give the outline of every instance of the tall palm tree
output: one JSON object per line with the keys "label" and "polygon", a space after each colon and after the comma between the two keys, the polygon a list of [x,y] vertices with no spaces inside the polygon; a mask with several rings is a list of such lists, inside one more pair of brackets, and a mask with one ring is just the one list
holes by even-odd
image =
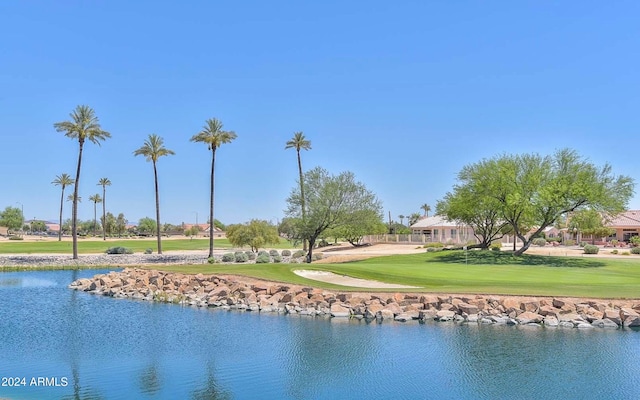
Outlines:
{"label": "tall palm tree", "polygon": [[99,194],[96,194],[89,197],[90,201],[94,202],[94,223],[93,225],[94,237],[96,236],[97,222],[97,203],[101,203],[103,201]]}
{"label": "tall palm tree", "polygon": [[428,214],[430,210],[431,212],[431,207],[427,204],[425,203],[420,207],[423,211],[424,209],[424,216],[427,217],[428,217]]}
{"label": "tall palm tree", "polygon": [[64,173],[57,176],[52,182],[52,184],[60,186],[62,190],[60,203],[59,224],[58,241],[61,241],[62,233],[63,203],[64,205],[64,193],[66,186],[73,185],[74,181],[68,174]]}
{"label": "tall palm tree", "polygon": [[405,215],[398,215],[398,217],[400,220],[400,224],[403,225],[403,220],[405,217]]}
{"label": "tall palm tree", "polygon": [[215,162],[216,150],[223,144],[232,142],[237,136],[235,132],[231,131],[224,131],[222,122],[214,118],[206,120],[206,121],[202,131],[195,135],[190,140],[193,142],[198,142],[205,143],[212,154],[210,185],[210,212],[209,219],[210,223],[209,230],[209,257],[213,257],[214,240],[214,188]]}
{"label": "tall palm tree", "polygon": [[77,140],[79,144],[79,149],[76,176],[75,179],[72,213],[72,229],[73,251],[73,259],[78,259],[77,234],[78,192],[84,143],[87,140],[99,145],[101,141],[111,137],[110,133],[101,129],[98,118],[96,117],[95,112],[91,107],[84,105],[79,105],[70,115],[72,121],[66,121],[54,123],[54,127],[57,132],[64,132],[67,137]]}
{"label": "tall palm tree", "polygon": [[[303,222],[304,222],[306,217],[305,210],[305,199],[304,192],[303,175],[301,161],[300,150],[307,150],[311,149],[311,142],[306,139],[302,131],[298,131],[300,132],[295,132],[293,138],[286,143],[285,150],[291,148],[296,149],[299,174],[299,179],[301,198],[301,211]],[[307,241],[303,239],[303,250],[307,251]]]}
{"label": "tall palm tree", "polygon": [[151,161],[153,165],[155,186],[156,218],[158,254],[162,254],[160,229],[161,225],[160,220],[160,206],[159,199],[158,180],[157,167],[156,165],[159,158],[163,156],[174,155],[175,152],[165,147],[164,148],[163,139],[155,134],[150,134],[145,141],[143,146],[134,151],[134,156],[143,155],[146,159],[146,161]]}
{"label": "tall palm tree", "polygon": [[[102,203],[103,207],[103,218],[102,216],[103,226],[106,219],[106,186],[110,186],[111,185],[111,181],[107,178],[105,177],[100,179],[97,185],[101,185],[103,188]],[[103,240],[106,240],[106,230],[104,226],[103,227]]]}

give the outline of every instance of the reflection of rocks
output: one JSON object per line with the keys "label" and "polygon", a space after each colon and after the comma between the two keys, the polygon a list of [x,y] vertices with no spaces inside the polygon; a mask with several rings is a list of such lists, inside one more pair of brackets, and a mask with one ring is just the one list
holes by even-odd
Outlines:
{"label": "reflection of rocks", "polygon": [[485,324],[520,325],[576,328],[605,328],[640,327],[640,301],[589,300],[558,298],[483,295],[441,295],[406,293],[365,293],[347,292],[339,293],[315,288],[258,281],[232,277],[197,274],[193,275],[130,268],[122,271],[99,275],[92,278],[75,280],[69,287],[73,289],[120,298],[127,298],[174,303],[202,307],[213,307],[251,311],[284,313],[315,316],[324,316],[398,322],[435,320]]}

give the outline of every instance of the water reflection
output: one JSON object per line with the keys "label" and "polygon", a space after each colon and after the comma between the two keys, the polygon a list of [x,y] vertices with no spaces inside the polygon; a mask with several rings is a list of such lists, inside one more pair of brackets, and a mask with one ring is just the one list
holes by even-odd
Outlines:
{"label": "water reflection", "polygon": [[230,393],[222,388],[215,378],[214,369],[209,362],[207,363],[206,374],[204,383],[199,387],[192,391],[191,398],[195,400],[228,400],[233,398]]}

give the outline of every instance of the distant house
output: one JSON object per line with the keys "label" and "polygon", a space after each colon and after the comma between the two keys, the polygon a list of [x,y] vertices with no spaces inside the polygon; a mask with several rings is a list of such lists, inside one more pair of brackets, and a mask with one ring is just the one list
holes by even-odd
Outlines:
{"label": "distant house", "polygon": [[48,232],[57,233],[60,231],[60,227],[59,223],[47,222],[45,222],[45,227],[46,225],[47,229]]}
{"label": "distant house", "polygon": [[425,235],[427,241],[447,243],[465,243],[471,240],[475,241],[474,232],[471,226],[455,221],[450,221],[444,216],[435,215],[430,217],[424,217],[419,220],[410,227],[413,235]]}
{"label": "distant house", "polygon": [[[209,235],[210,228],[210,224],[205,223],[203,224],[198,224],[182,223],[183,232],[184,231],[186,231],[190,229],[194,226],[198,226],[200,231],[202,235],[208,237]],[[224,238],[226,237],[226,233],[222,230],[219,228],[214,226],[214,238]]]}
{"label": "distant house", "polygon": [[610,238],[614,238],[620,241],[629,241],[631,237],[640,235],[640,210],[629,210],[620,214],[611,220],[611,221],[606,225],[615,230],[615,238],[613,234]]}

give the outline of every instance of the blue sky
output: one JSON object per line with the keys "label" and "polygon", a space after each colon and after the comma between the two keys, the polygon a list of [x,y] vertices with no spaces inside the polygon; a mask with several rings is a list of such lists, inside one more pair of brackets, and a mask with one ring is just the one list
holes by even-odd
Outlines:
{"label": "blue sky", "polygon": [[[568,146],[597,164],[611,163],[615,172],[639,179],[640,73],[640,2],[520,1],[516,2],[354,1],[295,2],[291,1],[30,1],[8,0],[0,3],[0,208],[23,205],[26,218],[57,220],[60,191],[50,183],[59,173],[75,174],[77,143],[54,131],[53,123],[65,120],[79,103],[93,106],[104,129],[113,136],[99,147],[90,143],[86,147],[80,186],[82,220],[94,217],[89,195],[102,192],[97,180],[107,176],[113,183],[107,192],[107,209],[115,214],[123,212],[130,222],[154,214],[152,164],[132,155],[150,133],[159,134],[177,155],[159,160],[162,222],[180,223],[207,220],[210,155],[205,146],[188,141],[214,116],[239,135],[235,141],[219,149],[216,167],[216,217],[225,223],[282,218],[287,196],[296,183],[297,171],[295,151],[283,149],[295,131],[303,131],[314,149],[303,153],[303,168],[323,167],[333,173],[349,170],[382,200],[386,216],[419,212],[423,202],[433,205],[454,185],[456,173],[466,164],[503,153],[539,152],[544,155]],[[630,202],[630,208],[640,208],[640,196]],[[64,216],[70,216],[69,202]]]}

